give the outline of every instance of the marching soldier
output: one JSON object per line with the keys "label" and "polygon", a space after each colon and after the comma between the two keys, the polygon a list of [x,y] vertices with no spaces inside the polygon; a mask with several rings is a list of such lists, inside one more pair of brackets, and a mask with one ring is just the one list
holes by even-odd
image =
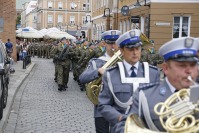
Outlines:
{"label": "marching soldier", "polygon": [[65,91],[68,86],[67,87],[69,77],[70,67],[70,61],[71,63],[70,59],[72,55],[73,57],[74,53],[75,52],[73,52],[71,47],[69,46],[70,44],[66,38],[64,36],[61,40],[61,42],[58,46],[58,51],[60,51],[59,54],[58,61],[57,65],[58,63],[58,71],[57,82],[59,87],[58,90],[61,91]]}
{"label": "marching soldier", "polygon": [[100,92],[98,100],[99,100],[99,104],[98,109],[104,118],[109,122],[111,130],[111,133],[115,133],[115,130],[117,126],[117,123],[121,121],[129,112],[130,107],[132,103],[132,98],[134,93],[140,85],[152,82],[155,82],[160,80],[160,74],[157,68],[148,64],[147,62],[142,63],[139,61],[141,57],[141,45],[142,45],[140,37],[142,31],[134,29],[127,32],[120,36],[116,42],[116,43],[120,48],[121,53],[123,56],[123,62],[118,62],[117,65],[109,69],[107,69],[102,78],[102,85],[101,92]]}
{"label": "marching soldier", "polygon": [[154,47],[150,47],[147,49],[143,49],[142,51],[141,60],[139,61],[143,62],[147,62],[152,65],[157,66],[157,64],[161,64],[163,62],[163,58],[157,53],[155,51]]}
{"label": "marching soldier", "polygon": [[[88,83],[102,76],[105,70],[101,67],[114,55],[113,49],[117,49],[117,47],[115,44],[115,42],[118,38],[121,33],[120,31],[116,30],[110,30],[108,31],[107,31],[102,34],[102,38],[104,39],[106,49],[106,53],[102,56],[98,58],[94,58],[89,61],[87,69],[81,74],[79,78],[81,83]],[[94,108],[94,113],[95,123],[96,133],[109,133],[109,125],[108,121],[106,121],[98,110],[98,105],[95,105]]]}
{"label": "marching soldier", "polygon": [[54,44],[52,47],[52,48],[50,52],[50,56],[53,58],[53,62],[55,66],[55,75],[54,73],[55,79],[54,77],[55,82],[57,82],[58,68],[58,63],[57,65],[58,61],[58,55],[59,57],[58,47],[55,41]]}

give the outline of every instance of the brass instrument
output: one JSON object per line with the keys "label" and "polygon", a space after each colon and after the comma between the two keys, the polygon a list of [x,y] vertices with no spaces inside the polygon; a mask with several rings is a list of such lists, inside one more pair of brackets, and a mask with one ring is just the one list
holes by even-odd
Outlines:
{"label": "brass instrument", "polygon": [[[86,92],[87,96],[91,102],[95,105],[99,104],[98,103],[98,98],[101,87],[101,83],[102,77],[99,78],[87,84],[86,88]],[[120,50],[119,50],[103,65],[105,66],[101,67],[105,69],[116,64],[117,62],[122,60],[121,57],[122,59],[122,55]]]}
{"label": "brass instrument", "polygon": [[[170,133],[199,133],[199,119],[197,119],[193,116],[197,113],[199,113],[199,104],[198,93],[199,85],[194,85],[196,86],[191,86],[190,89],[182,89],[172,95],[163,103],[162,102],[157,104],[154,108],[155,113],[159,116],[159,121],[160,119],[161,124],[166,131]],[[139,117],[134,114],[128,117],[126,122],[125,125],[125,133],[158,133],[160,132],[150,130],[145,128],[142,123]],[[196,96],[195,101],[191,101],[194,99],[189,95],[194,95],[194,92]],[[190,81],[190,76],[188,78]],[[194,91],[195,88],[195,93]]]}
{"label": "brass instrument", "polygon": [[[140,37],[143,44],[143,45],[147,44],[151,44],[150,40],[149,39],[145,34],[141,32],[141,33]],[[134,25],[136,29],[140,29],[139,28],[137,25],[133,23],[133,25]]]}

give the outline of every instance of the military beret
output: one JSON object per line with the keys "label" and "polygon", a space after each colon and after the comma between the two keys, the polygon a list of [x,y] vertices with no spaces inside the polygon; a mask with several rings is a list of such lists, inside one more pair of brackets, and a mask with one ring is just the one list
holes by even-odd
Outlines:
{"label": "military beret", "polygon": [[124,34],[120,36],[116,42],[117,45],[122,48],[123,47],[131,48],[133,47],[137,47],[142,45],[141,38],[140,40],[141,31],[137,29],[133,29],[133,30],[128,31],[124,33]]}
{"label": "military beret", "polygon": [[103,32],[101,36],[102,40],[104,40],[106,42],[114,42],[118,39],[121,34],[122,33],[118,30],[111,30]]}
{"label": "military beret", "polygon": [[178,61],[192,61],[197,62],[198,60],[197,56],[197,52],[199,49],[199,42],[196,38],[190,37],[183,37],[175,39],[174,39],[162,45],[159,50],[159,54],[163,57],[165,61],[170,59]]}

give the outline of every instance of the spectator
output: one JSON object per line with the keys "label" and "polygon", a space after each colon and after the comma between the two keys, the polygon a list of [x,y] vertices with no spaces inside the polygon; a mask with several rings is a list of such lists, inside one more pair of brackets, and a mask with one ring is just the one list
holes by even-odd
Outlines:
{"label": "spectator", "polygon": [[10,72],[13,73],[15,72],[15,70],[13,66],[14,62],[14,61],[11,56],[11,55],[13,51],[13,45],[10,41],[10,39],[6,40],[9,41],[5,44],[7,53],[10,58]]}
{"label": "spectator", "polygon": [[10,58],[13,51],[13,45],[10,41],[10,39],[6,40],[9,41],[4,45],[6,46],[6,50],[9,57],[10,55]]}

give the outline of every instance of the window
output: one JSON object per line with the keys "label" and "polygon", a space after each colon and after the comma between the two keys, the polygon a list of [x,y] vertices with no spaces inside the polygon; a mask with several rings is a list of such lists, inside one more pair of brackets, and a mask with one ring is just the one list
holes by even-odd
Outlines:
{"label": "window", "polygon": [[70,16],[70,24],[75,24],[75,17],[74,16]]}
{"label": "window", "polygon": [[63,15],[58,15],[58,23],[61,22],[63,22]]}
{"label": "window", "polygon": [[77,3],[76,5],[73,1],[71,4],[70,2],[70,7],[71,9],[75,9],[77,7]]}
{"label": "window", "polygon": [[48,8],[52,8],[52,2],[50,0],[48,3]]}
{"label": "window", "polygon": [[83,6],[83,10],[86,10],[86,4],[84,2]]}
{"label": "window", "polygon": [[48,15],[48,23],[52,23],[53,22],[52,19],[53,21],[53,16],[52,15]]}
{"label": "window", "polygon": [[173,38],[185,37],[189,36],[190,32],[190,17],[188,16],[174,16],[173,31]]}
{"label": "window", "polygon": [[82,16],[82,23],[85,24],[87,23],[85,22],[86,18],[85,15],[83,18]]}
{"label": "window", "polygon": [[63,3],[62,2],[58,2],[58,8],[61,9],[63,8]]}

